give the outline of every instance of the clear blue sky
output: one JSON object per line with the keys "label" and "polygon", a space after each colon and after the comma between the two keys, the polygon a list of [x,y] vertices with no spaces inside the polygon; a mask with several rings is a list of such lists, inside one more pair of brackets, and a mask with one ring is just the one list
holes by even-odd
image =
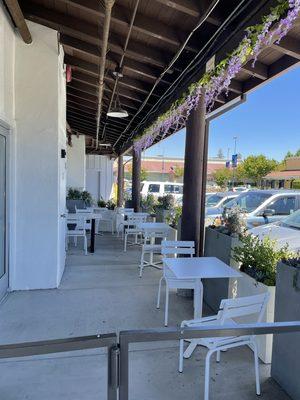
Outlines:
{"label": "clear blue sky", "polygon": [[[232,153],[234,148],[233,137],[237,135],[237,150],[244,158],[250,154],[262,154],[280,161],[289,150],[293,152],[300,148],[300,69],[299,67],[270,82],[248,95],[247,102],[220,117],[210,123],[209,156],[214,157],[220,148],[227,157],[227,148]],[[147,150],[143,155],[148,156],[161,155],[183,157],[185,142],[185,130],[181,130],[169,138]]]}

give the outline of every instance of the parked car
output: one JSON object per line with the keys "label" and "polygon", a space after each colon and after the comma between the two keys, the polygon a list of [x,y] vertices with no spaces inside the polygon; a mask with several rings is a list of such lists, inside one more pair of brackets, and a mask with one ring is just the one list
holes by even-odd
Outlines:
{"label": "parked car", "polygon": [[232,188],[232,191],[235,192],[245,192],[250,190],[251,189],[247,186],[236,186]]}
{"label": "parked car", "polygon": [[206,195],[206,211],[209,211],[209,209],[217,209],[223,207],[230,201],[239,196],[239,193],[231,192],[227,191],[229,192],[218,192],[210,195],[208,192]]}
{"label": "parked car", "polygon": [[253,228],[249,230],[253,235],[257,236],[262,240],[265,236],[269,237],[273,240],[276,240],[278,247],[281,247],[288,243],[290,249],[296,251],[300,251],[300,209],[280,221],[273,223]]}
{"label": "parked car", "polygon": [[[243,193],[226,204],[226,208],[231,208],[237,206],[246,214],[247,226],[250,229],[254,227],[278,221],[284,218],[300,208],[300,190],[284,190],[254,190]],[[212,224],[216,218],[222,215],[224,207],[219,208],[209,209],[206,214],[206,225]]]}
{"label": "parked car", "polygon": [[182,199],[183,191],[183,183],[166,182],[152,181],[143,181],[141,184],[141,192],[142,196],[146,196],[150,194],[154,195],[155,197],[164,196],[170,194],[174,196],[176,200],[178,200]]}

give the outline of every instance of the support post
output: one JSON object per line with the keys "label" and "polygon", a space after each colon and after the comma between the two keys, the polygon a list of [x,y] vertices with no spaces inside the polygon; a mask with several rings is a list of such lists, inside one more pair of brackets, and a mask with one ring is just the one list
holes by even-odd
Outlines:
{"label": "support post", "polygon": [[186,128],[185,160],[184,167],[183,209],[182,212],[181,235],[181,240],[191,240],[195,241],[195,248],[196,256],[203,255],[203,235],[200,235],[201,227],[200,220],[203,219],[204,214],[203,210],[205,206],[205,193],[203,193],[205,186],[204,182],[205,176],[204,172],[207,154],[207,145],[205,140],[206,134],[206,122],[205,118],[206,112],[204,91],[203,91],[197,108],[192,111],[187,121]]}
{"label": "support post", "polygon": [[118,159],[118,167],[117,186],[117,207],[121,207],[123,206],[124,196],[124,173],[123,156],[120,155]]}
{"label": "support post", "polygon": [[140,203],[141,197],[140,193],[141,181],[141,155],[136,153],[133,149],[132,168],[132,202],[135,213],[140,211]]}

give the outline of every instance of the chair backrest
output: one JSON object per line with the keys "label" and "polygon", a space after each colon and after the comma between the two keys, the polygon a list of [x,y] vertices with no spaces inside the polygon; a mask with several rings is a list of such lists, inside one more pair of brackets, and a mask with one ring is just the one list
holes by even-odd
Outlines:
{"label": "chair backrest", "polygon": [[139,224],[147,221],[147,215],[144,215],[132,213],[127,215],[127,223],[130,224],[134,225]]}
{"label": "chair backrest", "polygon": [[169,229],[160,229],[156,228],[155,230],[148,230],[150,231],[145,230],[144,233],[145,243],[147,240],[154,239],[164,239],[167,237]]}
{"label": "chair backrest", "polygon": [[166,240],[162,241],[162,248],[161,253],[163,256],[172,255],[189,255],[192,257],[195,253],[195,245],[194,241],[169,241]]}
{"label": "chair backrest", "polygon": [[231,319],[253,315],[254,317],[254,322],[261,322],[264,316],[266,309],[270,296],[268,292],[258,295],[229,299],[222,300],[220,304],[220,309],[218,315],[218,320],[219,318],[223,324],[226,320]]}
{"label": "chair backrest", "polygon": [[87,217],[83,214],[85,213],[79,214],[81,213],[75,213],[77,214],[68,215],[66,219],[66,224],[67,230],[68,232],[72,232],[74,229],[79,230],[84,230],[89,229],[89,225],[90,225],[87,221]]}

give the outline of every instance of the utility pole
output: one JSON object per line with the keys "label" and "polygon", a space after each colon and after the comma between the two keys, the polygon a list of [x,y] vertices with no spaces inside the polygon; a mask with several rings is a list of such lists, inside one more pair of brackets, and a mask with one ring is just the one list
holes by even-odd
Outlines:
{"label": "utility pole", "polygon": [[[235,181],[235,174],[236,166],[232,165],[233,172],[232,179],[232,186],[234,189]],[[234,143],[234,155],[236,155],[237,147],[237,136],[235,136],[233,137]]]}

